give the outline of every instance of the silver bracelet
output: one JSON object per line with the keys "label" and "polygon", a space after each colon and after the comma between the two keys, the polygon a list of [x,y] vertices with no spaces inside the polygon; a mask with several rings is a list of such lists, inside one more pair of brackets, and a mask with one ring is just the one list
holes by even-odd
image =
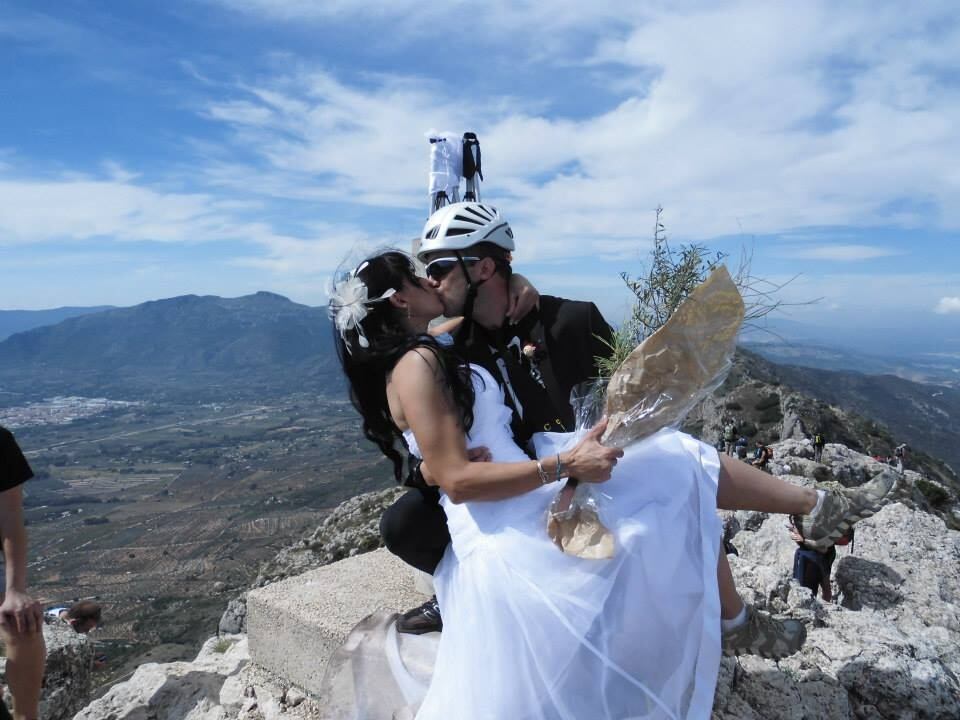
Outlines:
{"label": "silver bracelet", "polygon": [[536,460],[537,469],[540,480],[542,485],[547,485],[550,481],[549,476],[541,464],[540,460]]}
{"label": "silver bracelet", "polygon": [[556,471],[556,481],[558,482],[561,480],[563,468],[559,452],[556,455],[557,464]]}

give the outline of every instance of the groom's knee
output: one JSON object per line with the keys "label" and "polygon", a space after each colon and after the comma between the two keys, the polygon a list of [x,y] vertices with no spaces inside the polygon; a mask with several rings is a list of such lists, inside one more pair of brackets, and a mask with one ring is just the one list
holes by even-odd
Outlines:
{"label": "groom's knee", "polygon": [[388,550],[410,564],[427,571],[431,573],[449,541],[449,534],[446,524],[446,518],[442,508],[434,498],[424,494],[419,490],[410,490],[384,511],[380,520],[380,534]]}

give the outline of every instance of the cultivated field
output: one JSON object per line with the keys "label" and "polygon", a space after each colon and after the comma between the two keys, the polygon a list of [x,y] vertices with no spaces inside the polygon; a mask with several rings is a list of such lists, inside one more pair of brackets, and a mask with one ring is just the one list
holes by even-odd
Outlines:
{"label": "cultivated field", "polygon": [[116,409],[66,424],[13,428],[38,476],[26,486],[31,590],[49,603],[96,596],[105,607],[106,625],[94,635],[107,656],[104,683],[124,675],[141,662],[192,657],[202,640],[216,632],[217,622],[228,600],[251,585],[260,563],[317,526],[329,509],[353,494],[388,486],[393,480],[387,463],[362,439],[356,412],[344,401],[295,395],[260,403],[231,402],[190,405],[152,404]]}

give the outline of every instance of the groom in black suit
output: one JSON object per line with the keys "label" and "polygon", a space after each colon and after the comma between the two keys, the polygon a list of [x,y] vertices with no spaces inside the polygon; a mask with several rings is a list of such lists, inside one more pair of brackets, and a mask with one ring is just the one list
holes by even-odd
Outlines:
{"label": "groom in black suit", "polygon": [[[594,304],[541,295],[537,306],[515,325],[507,322],[513,241],[511,230],[494,210],[488,221],[470,233],[431,234],[431,229],[443,224],[443,215],[450,219],[467,216],[475,206],[480,213],[493,209],[474,203],[460,203],[441,209],[428,222],[420,255],[442,298],[445,316],[465,318],[452,332],[453,342],[465,360],[485,367],[500,384],[512,412],[514,439],[523,448],[536,431],[573,431],[575,424],[569,396],[575,386],[598,376],[595,358],[609,355],[612,331]],[[414,487],[383,513],[380,531],[389,550],[408,563],[432,575],[450,540],[437,489],[426,485],[414,467],[408,484]],[[435,598],[401,616],[397,627],[402,632],[422,633],[442,629],[442,622]],[[482,241],[468,244],[479,236]]]}

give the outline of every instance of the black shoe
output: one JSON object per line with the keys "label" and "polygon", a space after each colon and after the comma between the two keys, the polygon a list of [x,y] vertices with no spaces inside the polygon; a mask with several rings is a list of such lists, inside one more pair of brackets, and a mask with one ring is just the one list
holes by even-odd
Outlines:
{"label": "black shoe", "polygon": [[441,632],[443,624],[436,596],[433,596],[420,606],[407,611],[398,618],[396,623],[398,632],[417,635],[432,632]]}

